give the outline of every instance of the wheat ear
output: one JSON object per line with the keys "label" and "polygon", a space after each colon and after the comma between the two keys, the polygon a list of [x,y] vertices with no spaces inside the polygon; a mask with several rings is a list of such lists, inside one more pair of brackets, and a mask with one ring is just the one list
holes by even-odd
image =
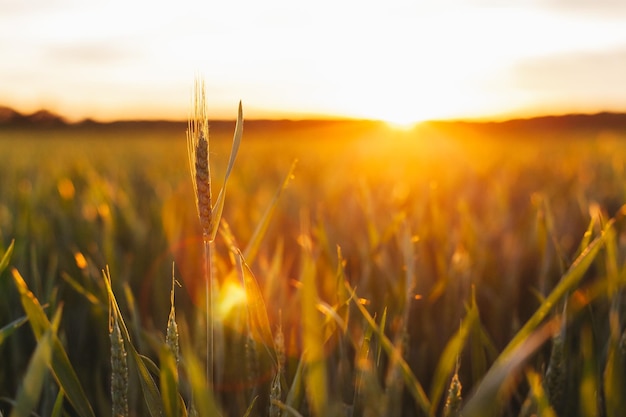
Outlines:
{"label": "wheat ear", "polygon": [[459,378],[458,373],[459,367],[460,365],[457,357],[457,364],[454,375],[453,375],[448,389],[448,393],[443,412],[444,417],[456,417],[460,416],[460,411],[462,403],[462,385]]}
{"label": "wheat ear", "polygon": [[196,80],[195,85],[193,103],[193,114],[188,121],[187,140],[189,163],[194,190],[195,194],[196,206],[200,223],[202,228],[203,238],[206,241],[210,239],[212,226],[212,209],[211,178],[209,160],[209,129],[206,105],[205,90],[205,83],[201,80]]}
{"label": "wheat ear", "polygon": [[172,266],[172,286],[170,298],[171,304],[170,312],[169,314],[166,332],[166,344],[170,349],[174,355],[177,366],[180,360],[179,337],[178,326],[176,322],[175,309],[175,286],[177,282],[174,275],[174,263]]}
{"label": "wheat ear", "polygon": [[119,319],[115,313],[110,313],[109,322],[109,335],[111,343],[111,384],[112,406],[112,415],[115,417],[125,417],[129,415],[128,404],[128,372],[127,355],[119,323]]}

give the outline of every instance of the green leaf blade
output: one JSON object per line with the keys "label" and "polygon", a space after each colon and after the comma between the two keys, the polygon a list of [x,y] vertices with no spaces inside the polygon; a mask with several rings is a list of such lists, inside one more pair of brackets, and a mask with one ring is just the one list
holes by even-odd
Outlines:
{"label": "green leaf blade", "polygon": [[0,261],[0,274],[7,268],[14,249],[15,240],[12,240],[9,246],[3,255]]}
{"label": "green leaf blade", "polygon": [[[64,391],[67,398],[79,415],[83,417],[95,417],[93,410],[87,398],[60,340],[54,333],[52,336],[51,369],[60,389]],[[16,269],[12,269],[14,281],[20,294],[20,300],[25,311],[37,340],[41,339],[43,335],[51,326],[51,325],[44,311],[36,297],[28,288],[27,284]]]}

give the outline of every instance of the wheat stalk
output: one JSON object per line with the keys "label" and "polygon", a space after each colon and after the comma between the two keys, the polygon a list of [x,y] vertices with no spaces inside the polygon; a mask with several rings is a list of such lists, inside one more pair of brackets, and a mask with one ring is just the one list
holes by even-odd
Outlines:
{"label": "wheat stalk", "polygon": [[190,170],[194,190],[197,212],[202,230],[204,250],[205,297],[207,316],[207,326],[206,330],[207,344],[207,353],[206,376],[209,385],[213,384],[214,340],[214,330],[213,319],[214,315],[213,266],[214,241],[212,232],[214,224],[211,188],[211,177],[209,159],[209,132],[204,81],[197,79],[195,83],[193,102],[193,113],[188,122],[187,139],[187,146]]}

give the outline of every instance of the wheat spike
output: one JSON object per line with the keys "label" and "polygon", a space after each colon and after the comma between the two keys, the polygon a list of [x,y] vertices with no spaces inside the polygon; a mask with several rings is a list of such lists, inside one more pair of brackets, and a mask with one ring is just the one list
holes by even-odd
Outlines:
{"label": "wheat spike", "polygon": [[[562,415],[566,404],[565,392],[567,375],[566,372],[567,353],[565,344],[566,340],[565,325],[566,321],[562,322],[560,331],[553,336],[550,356],[548,365],[544,375],[543,384],[550,404],[554,410],[558,415]],[[563,317],[566,317],[568,305],[566,301],[563,307]]]}
{"label": "wheat spike", "polygon": [[566,385],[565,361],[564,357],[565,353],[564,341],[562,335],[558,334],[553,338],[550,358],[543,382],[551,405],[557,413],[562,411],[564,407],[565,383]]}
{"label": "wheat spike", "polygon": [[178,327],[176,322],[175,311],[175,305],[174,301],[176,280],[174,276],[174,263],[172,266],[172,276],[171,303],[171,307],[168,319],[167,327],[166,332],[166,344],[170,349],[173,353],[177,364],[179,363],[179,338]]}
{"label": "wheat spike", "polygon": [[458,374],[459,364],[457,361],[455,372],[451,380],[445,405],[444,410],[444,417],[457,417],[461,415],[459,413],[461,408],[462,402],[462,386]]}
{"label": "wheat spike", "polygon": [[109,333],[111,344],[111,368],[112,366],[111,379],[112,415],[115,417],[125,417],[129,415],[127,394],[128,390],[128,373],[127,356],[117,316],[112,318],[109,328]]}
{"label": "wheat spike", "polygon": [[213,224],[212,215],[212,209],[211,180],[209,160],[209,129],[206,105],[205,90],[205,86],[204,81],[196,80],[193,102],[193,114],[188,122],[187,137],[187,142],[189,163],[194,190],[197,210],[201,226],[204,239],[209,240]]}

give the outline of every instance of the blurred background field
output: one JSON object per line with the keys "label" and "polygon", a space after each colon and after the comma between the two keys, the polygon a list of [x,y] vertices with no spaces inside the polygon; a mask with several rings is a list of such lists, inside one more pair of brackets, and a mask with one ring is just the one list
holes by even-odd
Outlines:
{"label": "blurred background field", "polygon": [[[615,216],[626,201],[626,134],[617,129],[510,129],[448,123],[427,123],[404,131],[376,121],[253,121],[245,124],[242,145],[228,186],[224,217],[240,247],[244,248],[296,158],[294,176],[280,198],[256,258],[249,263],[263,291],[272,329],[281,323],[286,339],[290,382],[301,351],[302,320],[298,294],[303,248],[311,244],[320,299],[332,304],[337,295],[338,246],[345,260],[345,276],[377,321],[387,310],[387,334],[396,334],[406,311],[408,339],[404,356],[418,380],[429,389],[442,351],[458,329],[474,290],[485,335],[481,364],[467,349],[460,360],[459,376],[467,395],[574,261],[591,220]],[[15,238],[11,265],[18,269],[42,304],[65,305],[60,334],[72,363],[98,416],[110,411],[107,310],[76,288],[105,298],[100,270],[110,266],[113,287],[138,335],[136,342],[149,357],[155,338],[162,338],[169,313],[172,261],[181,285],[176,294],[177,313],[192,331],[198,308],[202,310],[201,242],[188,166],[184,124],[166,123],[144,125],[74,126],[48,129],[8,128],[0,130],[0,255]],[[14,398],[36,341],[25,325],[0,344],[0,397]],[[226,167],[234,123],[211,123],[211,159],[216,194]],[[8,269],[0,278],[0,327],[24,315]],[[606,350],[608,303],[590,309],[597,352]],[[241,416],[250,402],[236,385],[226,368],[220,395],[236,399],[231,412]],[[330,391],[338,402],[351,405],[355,382],[341,386],[342,371],[331,367]],[[223,289],[232,261],[222,239],[218,239],[218,276]],[[623,220],[615,226],[618,263],[622,272],[626,247]],[[224,327],[239,328],[229,307],[240,305],[225,296],[221,300]],[[578,383],[570,382],[567,415],[580,415]],[[527,390],[523,384],[503,413],[517,414]],[[605,277],[605,260],[595,261],[584,283]],[[401,402],[405,415],[419,415],[406,391]],[[534,358],[537,371],[547,364],[549,346]],[[569,339],[572,358],[582,356],[579,340]],[[571,381],[580,381],[581,366],[568,370]],[[252,384],[267,390],[268,380],[262,374]],[[54,400],[54,390],[42,396],[44,402]],[[135,387],[135,407],[142,409]],[[326,354],[336,354],[331,342]],[[0,411],[10,407],[0,402]]]}

